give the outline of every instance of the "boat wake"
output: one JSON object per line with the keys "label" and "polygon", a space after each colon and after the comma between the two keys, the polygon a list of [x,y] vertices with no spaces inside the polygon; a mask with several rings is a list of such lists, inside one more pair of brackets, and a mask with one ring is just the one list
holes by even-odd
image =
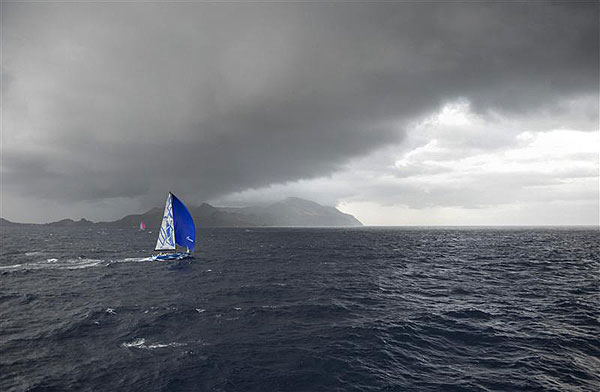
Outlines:
{"label": "boat wake", "polygon": [[0,272],[7,272],[29,270],[61,269],[72,270],[96,267],[106,267],[113,264],[152,261],[152,257],[136,257],[132,258],[118,259],[111,260],[87,258],[68,258],[64,259],[50,258],[44,260],[33,262],[27,262],[9,265],[0,266]]}
{"label": "boat wake", "polygon": [[110,260],[109,263],[123,263],[140,262],[153,261],[153,259],[150,255],[149,257],[137,257],[121,259],[114,260]]}

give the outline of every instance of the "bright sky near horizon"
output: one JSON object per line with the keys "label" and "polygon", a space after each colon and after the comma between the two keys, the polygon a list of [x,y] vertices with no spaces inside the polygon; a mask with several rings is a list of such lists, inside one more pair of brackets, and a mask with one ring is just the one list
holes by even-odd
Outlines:
{"label": "bright sky near horizon", "polygon": [[158,206],[171,189],[189,204],[242,205],[268,202],[296,196],[335,206],[370,225],[598,225],[600,217],[599,34],[599,2],[583,1],[574,3],[524,2],[277,3],[93,3],[52,2],[2,3],[2,130],[1,193],[2,217],[20,222],[46,222],[67,217],[110,220]]}
{"label": "bright sky near horizon", "polygon": [[[533,131],[518,127],[503,118],[485,119],[471,112],[467,100],[446,104],[438,113],[410,127],[404,142],[416,146],[406,152],[401,145],[375,152],[355,162],[350,162],[346,168],[327,178],[296,182],[230,195],[224,204],[241,204],[256,203],[275,195],[299,195],[309,198],[315,188],[324,193],[320,198],[330,199],[341,211],[352,214],[368,225],[581,225],[598,225],[599,155],[600,133],[570,129],[553,129]],[[486,147],[470,148],[469,144],[504,139],[501,148],[494,143]]]}

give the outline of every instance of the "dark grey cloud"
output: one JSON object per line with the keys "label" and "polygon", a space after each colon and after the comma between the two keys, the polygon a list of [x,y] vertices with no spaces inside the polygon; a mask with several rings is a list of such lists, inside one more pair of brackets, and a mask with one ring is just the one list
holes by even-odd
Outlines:
{"label": "dark grey cloud", "polygon": [[[150,207],[170,188],[197,202],[252,188],[334,173],[350,160],[402,140],[407,122],[461,97],[467,98],[476,112],[519,116],[560,107],[566,100],[598,95],[598,3],[494,2],[361,4],[185,3],[12,3],[3,5],[3,129],[3,193],[73,201],[137,197]],[[597,111],[591,111],[589,121],[597,123]]]}

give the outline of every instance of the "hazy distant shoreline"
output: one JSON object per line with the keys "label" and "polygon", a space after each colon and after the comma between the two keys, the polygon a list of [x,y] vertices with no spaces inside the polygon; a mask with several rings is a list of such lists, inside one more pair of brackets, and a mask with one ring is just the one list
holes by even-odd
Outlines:
{"label": "hazy distant shoreline", "polygon": [[[379,230],[394,229],[414,229],[433,230],[440,229],[473,230],[477,229],[486,230],[501,230],[538,229],[573,230],[596,230],[600,231],[600,227],[596,225],[371,225],[341,226],[337,225],[325,226],[278,225],[248,226],[215,226],[199,225],[199,227],[206,228],[238,228],[242,229],[247,228],[257,229],[266,228],[320,228],[324,229],[329,228],[353,228]],[[72,227],[76,226],[97,227],[115,227],[114,223],[118,221],[108,222],[93,222],[82,218],[78,221],[69,218],[58,221],[46,223],[30,223],[14,222],[0,217],[0,227],[25,226],[58,227]],[[152,231],[152,227],[146,229]]]}
{"label": "hazy distant shoreline", "polygon": [[[341,212],[334,207],[324,206],[312,201],[292,197],[281,201],[264,206],[232,207],[217,207],[204,203],[198,207],[191,207],[190,211],[198,227],[359,227],[363,224],[352,215]],[[147,224],[148,228],[159,227],[163,212],[161,208],[155,207],[142,214],[131,214],[115,221],[99,222],[93,222],[84,218],[77,221],[68,218],[48,223],[19,223],[0,218],[0,225],[40,225],[54,227],[75,227],[104,226],[126,228],[137,228],[142,220]]]}

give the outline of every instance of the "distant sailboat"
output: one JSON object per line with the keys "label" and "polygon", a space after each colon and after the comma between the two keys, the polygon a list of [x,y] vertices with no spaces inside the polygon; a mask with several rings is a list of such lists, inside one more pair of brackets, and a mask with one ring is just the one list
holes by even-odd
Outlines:
{"label": "distant sailboat", "polygon": [[[193,219],[187,208],[173,193],[169,192],[164,210],[163,217],[155,249],[162,252],[160,254],[153,256],[153,260],[163,261],[174,260],[179,260],[192,257],[191,254],[194,250],[195,244],[195,227]],[[176,245],[187,248],[185,252],[176,252]]]}
{"label": "distant sailboat", "polygon": [[143,231],[146,230],[146,225],[144,221],[143,220],[140,222],[139,229],[139,230]]}

